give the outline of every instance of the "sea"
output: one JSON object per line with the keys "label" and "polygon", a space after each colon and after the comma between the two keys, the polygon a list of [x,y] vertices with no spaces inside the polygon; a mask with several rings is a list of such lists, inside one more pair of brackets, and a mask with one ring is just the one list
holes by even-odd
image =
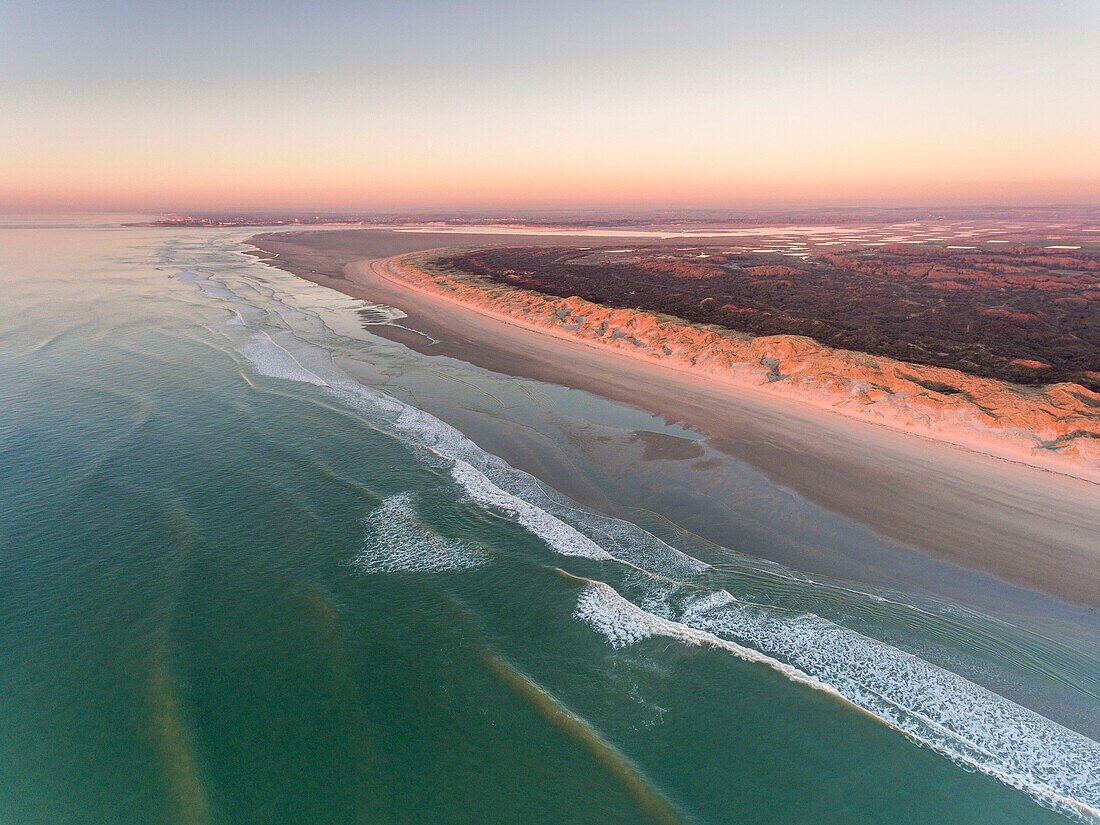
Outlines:
{"label": "sea", "polygon": [[[626,405],[410,349],[375,332],[404,318],[399,309],[352,299],[257,260],[245,241],[256,229],[132,227],[123,216],[0,216],[0,822],[5,825],[267,823],[1100,823],[1100,626],[1095,611],[1032,601],[1026,610],[999,609],[1016,590],[959,570],[952,587],[922,587],[920,574],[891,579],[867,559],[906,555],[921,571],[939,565],[820,508],[726,457],[720,490],[697,483],[717,455],[702,436]],[[719,535],[690,521],[725,500]]]}

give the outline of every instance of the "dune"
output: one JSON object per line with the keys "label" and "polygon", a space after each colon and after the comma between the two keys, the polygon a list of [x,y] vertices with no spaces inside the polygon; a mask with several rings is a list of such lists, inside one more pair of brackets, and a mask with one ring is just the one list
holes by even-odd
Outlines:
{"label": "dune", "polygon": [[484,311],[535,328],[564,333],[586,342],[690,372],[707,380],[757,388],[863,420],[963,446],[985,453],[1100,483],[1100,423],[1096,416],[1100,395],[1076,383],[1053,384],[1041,390],[968,374],[953,369],[907,363],[885,357],[831,348],[795,334],[754,337],[688,323],[639,310],[604,307],[577,297],[557,298],[506,286],[452,278],[430,271],[430,257],[410,256],[387,261],[386,272],[416,287],[467,303]]}

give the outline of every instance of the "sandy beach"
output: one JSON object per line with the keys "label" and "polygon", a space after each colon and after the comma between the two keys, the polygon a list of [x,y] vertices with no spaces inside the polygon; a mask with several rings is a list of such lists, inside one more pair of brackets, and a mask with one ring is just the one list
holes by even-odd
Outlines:
{"label": "sandy beach", "polygon": [[[494,371],[564,385],[637,406],[708,435],[716,446],[819,505],[860,522],[881,535],[947,560],[1080,604],[1100,607],[1100,487],[1088,481],[1015,463],[934,440],[846,418],[838,414],[750,388],[734,386],[488,314],[472,306],[418,289],[392,274],[387,259],[400,254],[444,246],[516,242],[517,236],[406,233],[378,230],[351,230],[258,236],[253,242],[275,266],[353,296],[398,307],[408,315],[400,327],[373,326],[372,331],[431,354],[452,356]],[[539,239],[539,243],[578,243],[577,235]]]}

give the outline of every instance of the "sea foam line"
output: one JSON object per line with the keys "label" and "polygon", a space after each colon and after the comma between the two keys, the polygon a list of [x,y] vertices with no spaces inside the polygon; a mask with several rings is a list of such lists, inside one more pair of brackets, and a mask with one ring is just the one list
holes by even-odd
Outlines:
{"label": "sea foam line", "polygon": [[497,487],[483,474],[462,459],[454,459],[451,475],[463,488],[471,498],[486,508],[507,515],[539,538],[556,552],[568,556],[578,556],[602,560],[612,560],[612,556],[593,541],[569,525],[537,507]]}
{"label": "sea foam line", "polygon": [[461,540],[440,535],[423,524],[417,518],[415,494],[408,492],[388,497],[363,520],[367,530],[367,544],[355,560],[356,566],[366,573],[420,572],[470,569],[482,566],[487,560],[485,552]]}
{"label": "sea foam line", "polygon": [[293,354],[273,340],[270,335],[261,330],[254,333],[251,342],[240,347],[238,351],[247,358],[258,373],[270,377],[312,384],[320,386],[329,386],[325,380],[302,365]]}
{"label": "sea foam line", "polygon": [[632,645],[652,636],[662,636],[690,645],[706,645],[727,651],[747,661],[764,664],[782,673],[791,680],[843,698],[833,687],[763,653],[722,638],[709,632],[658,616],[630,602],[609,585],[600,581],[589,580],[579,597],[574,616],[605,636],[613,647],[621,648]]}
{"label": "sea foam line", "polygon": [[[676,618],[663,617],[632,603],[604,582],[588,582],[579,597],[574,616],[605,636],[613,647],[625,647],[657,634],[690,645],[708,645],[775,669],[791,680],[843,699],[913,740],[961,764],[1026,793],[1041,804],[1084,822],[1100,822],[1100,745],[951,672],[890,646],[812,615],[785,617],[764,607],[741,603],[725,590],[686,598]],[[675,610],[671,598],[654,602],[657,609]]]}

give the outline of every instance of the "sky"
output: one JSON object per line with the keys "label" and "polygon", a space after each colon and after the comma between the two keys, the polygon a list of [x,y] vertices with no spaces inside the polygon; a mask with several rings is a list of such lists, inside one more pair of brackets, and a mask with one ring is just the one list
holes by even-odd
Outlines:
{"label": "sky", "polygon": [[518,207],[647,207],[1100,202],[1100,0],[893,0],[669,2],[524,2],[341,2],[2,0],[0,4],[0,208],[197,209],[279,207],[391,209]]}

